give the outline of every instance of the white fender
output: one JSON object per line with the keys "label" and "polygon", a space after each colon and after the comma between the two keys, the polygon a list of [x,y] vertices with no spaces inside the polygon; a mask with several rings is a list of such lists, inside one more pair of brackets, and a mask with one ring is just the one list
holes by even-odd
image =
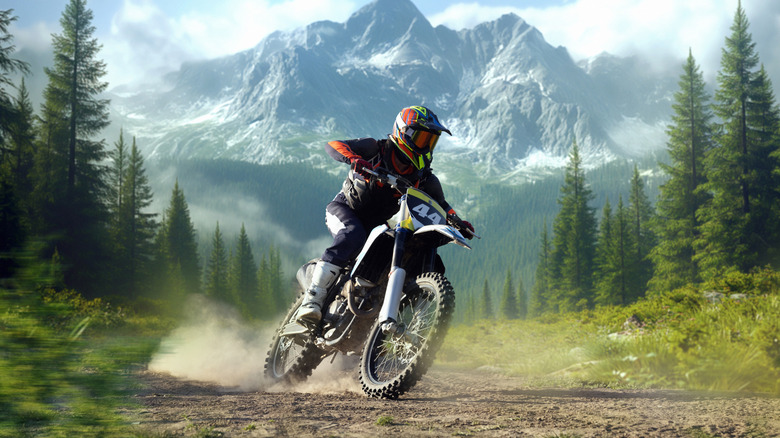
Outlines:
{"label": "white fender", "polygon": [[361,264],[363,259],[368,251],[371,247],[376,239],[390,228],[386,224],[382,224],[377,226],[371,231],[358,256],[356,257],[354,266],[352,270],[351,277]]}
{"label": "white fender", "polygon": [[466,238],[457,230],[451,226],[447,225],[438,224],[436,225],[426,225],[416,230],[414,234],[419,234],[431,232],[437,232],[451,239],[453,243],[457,244],[468,249],[471,249],[470,245],[467,242]]}

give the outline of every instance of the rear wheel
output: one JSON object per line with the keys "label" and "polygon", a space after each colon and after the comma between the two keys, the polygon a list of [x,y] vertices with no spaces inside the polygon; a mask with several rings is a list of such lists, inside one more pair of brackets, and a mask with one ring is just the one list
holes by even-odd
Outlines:
{"label": "rear wheel", "polygon": [[453,288],[443,274],[430,272],[421,275],[407,285],[400,305],[397,323],[406,329],[400,334],[390,333],[386,334],[381,330],[381,321],[374,324],[361,357],[360,375],[363,391],[371,397],[395,399],[413,387],[427,371],[436,353],[442,342],[452,315],[455,300]]}
{"label": "rear wheel", "polygon": [[323,359],[324,353],[314,344],[314,337],[310,331],[293,335],[282,335],[293,321],[295,314],[303,301],[302,293],[290,309],[274,335],[265,363],[264,372],[266,379],[275,382],[282,381],[291,383],[306,380]]}

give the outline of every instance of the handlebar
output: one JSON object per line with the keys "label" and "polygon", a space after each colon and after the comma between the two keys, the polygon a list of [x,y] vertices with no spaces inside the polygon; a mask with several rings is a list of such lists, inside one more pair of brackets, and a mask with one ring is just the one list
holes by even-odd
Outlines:
{"label": "handlebar", "polygon": [[403,194],[407,188],[413,187],[413,184],[404,178],[394,174],[386,169],[380,167],[375,170],[364,168],[363,171],[369,174],[378,181],[389,185],[394,189]]}
{"label": "handlebar", "polygon": [[[394,174],[388,170],[381,167],[375,169],[363,168],[363,171],[373,176],[372,179],[376,179],[378,181],[389,185],[394,189],[402,194],[409,188],[414,186],[411,182],[400,176]],[[463,234],[465,234],[481,239],[481,237],[457,221],[448,217],[447,222]]]}
{"label": "handlebar", "polygon": [[[448,223],[449,223],[455,227],[461,233],[466,235],[466,237],[470,239],[473,238],[481,239],[481,236],[478,235],[470,229],[464,226],[461,226],[458,224],[450,222],[448,218]],[[472,237],[467,237],[470,235]]]}

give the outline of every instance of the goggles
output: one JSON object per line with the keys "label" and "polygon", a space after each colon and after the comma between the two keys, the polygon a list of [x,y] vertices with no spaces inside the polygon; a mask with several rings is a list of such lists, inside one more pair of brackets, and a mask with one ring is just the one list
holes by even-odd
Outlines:
{"label": "goggles", "polygon": [[413,145],[409,145],[419,150],[416,152],[433,152],[440,136],[440,134],[429,131],[413,129],[414,128],[407,128],[406,134],[412,141]]}

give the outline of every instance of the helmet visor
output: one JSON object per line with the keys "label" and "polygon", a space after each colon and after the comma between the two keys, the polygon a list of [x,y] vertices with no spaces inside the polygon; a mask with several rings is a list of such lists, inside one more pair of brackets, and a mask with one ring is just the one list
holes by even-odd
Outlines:
{"label": "helmet visor", "polygon": [[421,130],[417,130],[411,129],[411,133],[408,134],[412,140],[414,146],[420,150],[420,151],[433,152],[436,145],[441,134],[429,131]]}

